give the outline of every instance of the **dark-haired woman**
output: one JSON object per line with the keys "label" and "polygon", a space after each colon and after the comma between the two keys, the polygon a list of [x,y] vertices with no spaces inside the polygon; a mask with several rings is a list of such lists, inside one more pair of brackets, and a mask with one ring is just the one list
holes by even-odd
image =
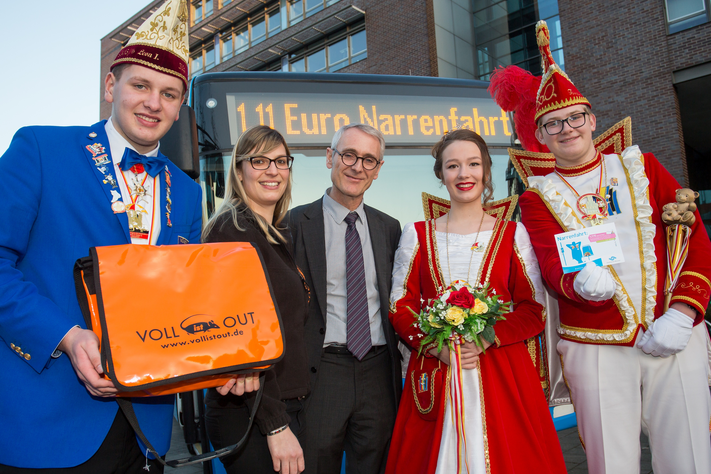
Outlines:
{"label": "dark-haired woman", "polygon": [[[451,207],[448,213],[436,219],[406,225],[395,257],[390,318],[397,332],[412,351],[388,459],[386,473],[489,474],[516,473],[566,473],[566,468],[538,375],[524,341],[539,334],[544,329],[543,285],[527,232],[521,224],[496,219],[485,212],[485,207],[493,192],[491,181],[491,159],[484,140],[472,131],[463,129],[447,133],[433,148],[435,174],[449,192]],[[413,312],[419,313],[428,299],[434,299],[455,280],[462,280],[473,286],[486,284],[506,301],[513,302],[513,310],[494,326],[496,336],[494,345],[484,341],[485,353],[471,341],[461,345],[463,431],[458,433],[448,394],[455,389],[455,376],[449,371],[450,357],[448,349],[427,348],[418,358],[419,342],[424,336],[414,324]]]}
{"label": "dark-haired woman", "polygon": [[[284,138],[276,131],[263,125],[247,130],[239,139],[234,148],[226,188],[225,199],[203,230],[203,242],[218,242],[241,241],[254,243],[261,252],[283,322],[286,354],[266,375],[263,397],[255,417],[256,428],[251,430],[245,447],[236,454],[221,459],[229,474],[246,473],[254,474],[265,473],[297,474],[304,470],[304,459],[300,441],[303,428],[301,424],[302,401],[308,392],[308,376],[304,338],[304,325],[307,317],[308,291],[292,257],[289,234],[280,224],[290,206],[292,181],[291,174],[292,158]],[[226,386],[219,389],[210,389],[206,397],[208,434],[216,449],[236,443],[245,432],[254,398],[254,392],[240,396],[225,391]]]}

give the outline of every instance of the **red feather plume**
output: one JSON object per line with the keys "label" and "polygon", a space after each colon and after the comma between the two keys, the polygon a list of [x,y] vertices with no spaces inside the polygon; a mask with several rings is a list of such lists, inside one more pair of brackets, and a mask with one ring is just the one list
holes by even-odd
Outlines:
{"label": "red feather plume", "polygon": [[506,112],[514,111],[514,126],[519,139],[524,149],[528,151],[546,153],[550,152],[546,146],[539,143],[535,136],[536,127],[534,122],[536,98],[541,79],[517,66],[509,66],[495,69],[492,74],[490,80],[489,92],[499,106]]}

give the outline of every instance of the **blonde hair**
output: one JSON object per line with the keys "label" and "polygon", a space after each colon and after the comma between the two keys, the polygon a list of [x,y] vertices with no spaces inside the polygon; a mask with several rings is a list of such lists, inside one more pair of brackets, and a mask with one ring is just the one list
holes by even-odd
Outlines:
{"label": "blonde hair", "polygon": [[469,129],[463,128],[447,132],[432,148],[432,155],[435,159],[435,163],[433,169],[435,176],[441,181],[443,181],[443,174],[442,170],[443,166],[443,153],[447,147],[456,141],[468,141],[474,143],[479,149],[482,156],[482,163],[484,179],[484,189],[481,198],[482,205],[484,208],[493,197],[494,189],[491,177],[492,160],[489,153],[486,143],[480,135]]}
{"label": "blonde hair", "polygon": [[[286,155],[290,154],[289,149],[282,135],[268,126],[255,126],[244,132],[239,138],[233,150],[231,162],[226,184],[225,199],[207,223],[202,233],[203,242],[214,227],[217,221],[223,214],[230,213],[233,225],[240,231],[246,230],[239,226],[238,216],[245,212],[241,205],[245,205],[251,210],[248,197],[240,179],[239,169],[243,163],[253,157],[260,156],[273,150],[282,145],[286,151]],[[292,173],[290,172],[285,191],[276,204],[273,221],[270,223],[257,213],[253,212],[256,222],[270,244],[286,243],[286,240],[279,231],[284,229],[277,227],[284,218],[291,203]]]}

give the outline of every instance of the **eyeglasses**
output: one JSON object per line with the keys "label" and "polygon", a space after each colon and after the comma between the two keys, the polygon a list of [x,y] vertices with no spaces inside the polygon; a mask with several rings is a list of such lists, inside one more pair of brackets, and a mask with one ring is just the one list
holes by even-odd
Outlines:
{"label": "eyeglasses", "polygon": [[275,163],[276,169],[286,170],[291,168],[294,158],[291,156],[281,156],[274,159],[262,156],[248,158],[254,170],[266,170],[270,167],[272,162]]}
{"label": "eyeglasses", "polygon": [[576,129],[582,127],[586,122],[586,118],[587,112],[580,112],[572,115],[565,119],[559,120],[554,120],[546,123],[541,126],[541,128],[544,128],[549,135],[556,135],[561,133],[564,128],[564,124],[567,123],[572,129]]}
{"label": "eyeglasses", "polygon": [[380,164],[380,160],[378,160],[372,157],[364,157],[358,156],[354,153],[350,152],[341,153],[336,149],[332,150],[340,155],[343,163],[348,166],[354,166],[359,159],[362,160],[362,165],[365,170],[373,170]]}

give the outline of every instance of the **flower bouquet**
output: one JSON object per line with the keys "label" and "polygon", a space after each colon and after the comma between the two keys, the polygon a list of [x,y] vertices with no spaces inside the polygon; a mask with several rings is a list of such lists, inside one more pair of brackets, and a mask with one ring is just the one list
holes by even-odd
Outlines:
{"label": "flower bouquet", "polygon": [[482,286],[474,287],[463,281],[457,280],[448,287],[434,299],[428,300],[427,305],[419,314],[411,310],[416,318],[415,323],[426,336],[421,340],[418,357],[425,347],[429,346],[434,342],[439,353],[446,340],[450,349],[453,349],[453,341],[463,339],[468,342],[474,342],[483,349],[482,339],[492,344],[495,342],[495,335],[494,326],[497,321],[507,319],[503,316],[511,310],[511,302],[500,302],[501,296],[489,290],[489,283]]}
{"label": "flower bouquet", "polygon": [[461,341],[474,342],[484,351],[483,340],[493,344],[495,340],[494,324],[498,321],[507,319],[503,315],[511,310],[511,302],[501,302],[501,295],[496,295],[494,289],[490,290],[488,283],[482,286],[473,287],[464,281],[456,280],[435,298],[428,301],[426,305],[419,314],[411,310],[416,319],[414,323],[425,335],[421,342],[418,354],[418,358],[423,350],[436,345],[439,353],[446,342],[450,350],[450,362],[447,371],[448,396],[452,411],[457,441],[456,463],[457,467],[456,473],[469,472],[464,416],[464,391],[462,382]]}

